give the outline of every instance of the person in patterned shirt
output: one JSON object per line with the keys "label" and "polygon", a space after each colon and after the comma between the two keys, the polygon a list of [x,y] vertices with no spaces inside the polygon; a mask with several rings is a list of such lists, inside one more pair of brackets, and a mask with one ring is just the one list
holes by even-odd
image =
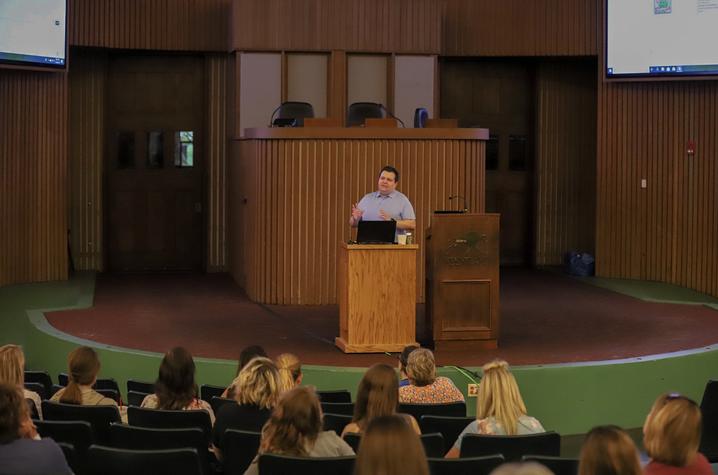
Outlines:
{"label": "person in patterned shirt", "polygon": [[445,377],[437,377],[434,356],[430,350],[423,348],[417,348],[409,354],[406,371],[411,384],[399,388],[399,403],[411,403],[434,404],[464,402],[464,396],[451,380]]}

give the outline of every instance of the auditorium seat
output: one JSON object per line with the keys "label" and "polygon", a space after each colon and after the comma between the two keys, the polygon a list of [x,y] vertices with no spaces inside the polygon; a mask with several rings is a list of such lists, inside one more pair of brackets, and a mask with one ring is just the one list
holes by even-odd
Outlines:
{"label": "auditorium seat", "polygon": [[88,450],[88,466],[90,475],[124,475],[128,474],[139,475],[202,475],[202,470],[198,453],[195,449],[189,448],[162,450],[136,450],[120,449],[97,445],[93,445]]}
{"label": "auditorium seat", "polygon": [[323,413],[341,414],[348,415],[353,415],[355,406],[354,403],[335,403],[321,402],[321,405]]}
{"label": "auditorium seat", "polygon": [[344,475],[352,475],[356,457],[354,456],[340,457],[299,457],[271,454],[264,454],[259,457],[259,473],[263,475],[308,475],[321,474]]}
{"label": "auditorium seat", "polygon": [[225,475],[243,475],[258,452],[261,436],[259,432],[244,431],[232,429],[227,429],[222,436],[222,445],[223,449],[222,456],[222,461],[223,471]]}
{"label": "auditorium seat", "polygon": [[[99,392],[99,390],[115,390],[119,395],[120,391],[119,386],[117,382],[114,378],[98,378],[95,383],[92,387]],[[60,387],[66,387],[69,381],[67,373],[58,373],[58,382]]]}
{"label": "auditorium seat", "polygon": [[72,471],[76,475],[83,475],[84,471],[84,467],[81,466],[78,461],[78,457],[75,449],[72,444],[62,442],[58,442],[58,445],[61,449],[68,465]]}
{"label": "auditorium seat", "polygon": [[346,415],[325,413],[323,417],[323,424],[324,430],[334,430],[340,436],[345,426],[349,424],[352,420],[352,416]]}
{"label": "auditorium seat", "polygon": [[146,396],[147,396],[151,393],[140,392],[132,390],[133,391],[128,391],[127,396],[127,406],[135,406],[139,407],[142,403]]}
{"label": "auditorium seat", "polygon": [[212,397],[221,397],[224,392],[226,388],[221,386],[203,384],[200,388],[200,395],[201,399],[211,404]]}
{"label": "auditorium seat", "polygon": [[416,404],[400,403],[398,412],[412,415],[418,422],[422,416],[427,415],[453,417],[466,417],[466,404],[463,402],[453,402],[455,403],[433,404]]}
{"label": "auditorium seat", "polygon": [[[443,436],[439,433],[432,433],[430,434],[421,434],[420,439],[425,451],[427,457],[443,457],[446,452]],[[343,437],[346,443],[351,446],[354,451],[358,453],[360,443],[362,435],[355,433],[348,433]]]}
{"label": "auditorium seat", "polygon": [[223,398],[215,396],[211,398],[210,404],[215,414],[218,415],[220,408],[226,404],[237,404],[236,400],[227,398]]}
{"label": "auditorium seat", "polygon": [[327,390],[325,391],[317,391],[317,395],[321,402],[332,403],[351,403],[351,395],[350,391],[346,390]]}
{"label": "auditorium seat", "polygon": [[477,419],[473,417],[448,417],[440,416],[426,415],[419,418],[419,423],[422,433],[431,433],[438,432],[442,434],[447,451],[452,447],[461,432],[472,422]]}
{"label": "auditorium seat", "polygon": [[118,390],[114,389],[104,388],[96,388],[95,391],[107,398],[111,399],[118,403],[118,405],[121,404],[121,398]]}
{"label": "auditorium seat", "polygon": [[126,384],[127,392],[132,391],[143,393],[150,394],[154,393],[154,383],[150,382],[140,381],[132,379],[127,379]]}
{"label": "auditorium seat", "polygon": [[718,462],[718,381],[714,380],[709,380],[705,387],[700,406],[702,417],[702,428],[700,446],[699,451],[705,455],[710,462]]}
{"label": "auditorium seat", "polygon": [[453,459],[435,458],[428,458],[428,461],[431,475],[488,475],[497,467],[506,461],[503,456],[496,454],[495,455],[476,457],[470,457]]}
{"label": "auditorium seat", "polygon": [[467,434],[462,438],[460,457],[473,457],[497,454],[502,454],[507,461],[519,461],[523,455],[531,455],[560,456],[560,434],[551,431],[537,434],[505,436],[476,434]]}
{"label": "auditorium seat", "polygon": [[43,384],[36,382],[31,382],[25,381],[24,386],[26,390],[32,391],[38,394],[41,400],[48,399],[52,396],[48,394],[49,392]]}
{"label": "auditorium seat", "polygon": [[52,381],[50,376],[48,372],[44,371],[24,371],[24,379],[25,383],[37,383],[41,384],[44,388],[44,394],[48,395],[44,398],[41,393],[39,393],[42,399],[48,399],[52,394]]}
{"label": "auditorium seat", "polygon": [[89,422],[81,421],[45,421],[34,421],[40,436],[44,438],[52,438],[55,442],[65,444],[72,448],[72,453],[73,461],[67,460],[76,475],[80,475],[85,472],[86,454],[88,447],[95,442],[92,428]]}
{"label": "auditorium seat", "polygon": [[566,458],[549,456],[529,455],[522,456],[522,461],[531,461],[540,463],[551,470],[556,475],[578,475],[579,459],[575,458]]}
{"label": "auditorium seat", "polygon": [[208,412],[203,410],[165,410],[142,408],[134,406],[127,407],[128,423],[133,426],[149,428],[162,428],[167,429],[190,428],[200,428],[205,436],[206,444],[208,447],[210,441],[212,428],[210,416]]}
{"label": "auditorium seat", "polygon": [[91,406],[87,406],[59,403],[48,401],[42,401],[42,409],[44,420],[51,421],[86,421],[91,425],[93,432],[93,440],[99,443],[105,443],[108,439],[109,429],[110,423],[121,421],[119,410],[117,406],[109,405]]}

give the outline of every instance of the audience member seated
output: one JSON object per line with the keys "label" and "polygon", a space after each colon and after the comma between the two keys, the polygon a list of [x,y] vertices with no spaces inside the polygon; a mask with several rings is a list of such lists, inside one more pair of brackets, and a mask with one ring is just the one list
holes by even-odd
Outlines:
{"label": "audience member seated", "polygon": [[60,447],[51,439],[40,439],[30,417],[28,407],[23,394],[16,384],[10,384],[3,382],[0,386],[0,472],[4,475],[72,474]]}
{"label": "audience member seated", "polygon": [[642,472],[637,449],[634,443],[627,433],[617,426],[599,426],[592,429],[586,436],[581,450],[578,475],[641,475]]}
{"label": "audience member seated", "polygon": [[217,419],[213,432],[213,444],[221,450],[221,442],[222,436],[227,429],[234,429],[247,431],[260,432],[268,419],[279,398],[279,375],[275,364],[270,359],[263,357],[255,357],[242,369],[231,385],[236,388],[236,404],[229,403],[222,406],[217,415]]}
{"label": "audience member seated", "polygon": [[430,350],[423,348],[417,348],[409,354],[406,369],[410,384],[399,388],[399,403],[437,404],[459,402],[464,402],[464,396],[451,380],[445,377],[437,377],[434,355]]}
{"label": "audience member seated", "polygon": [[497,359],[483,366],[483,378],[479,387],[477,402],[477,420],[469,424],[458,437],[454,445],[447,454],[446,458],[455,458],[459,456],[463,436],[467,434],[512,435],[522,435],[546,432],[539,421],[527,415],[527,410],[514,377],[509,370],[508,362]]}
{"label": "audience member seated", "polygon": [[277,356],[275,363],[278,369],[280,384],[280,393],[291,390],[301,384],[303,377],[301,363],[297,356],[290,353],[285,353]]}
{"label": "audience member seated", "polygon": [[688,398],[677,393],[663,394],[655,401],[646,419],[643,429],[645,450],[651,460],[644,470],[645,475],[709,475],[713,473],[710,465],[705,456],[698,451],[701,435],[701,413],[697,404]]}
{"label": "audience member seated", "polygon": [[[396,372],[390,366],[383,364],[376,364],[367,370],[359,384],[352,422],[347,425],[342,432],[342,436],[347,433],[363,433],[373,419],[377,417],[397,414],[398,404],[398,380]],[[417,421],[410,415],[402,414],[417,434],[421,433]]]}
{"label": "audience member seated", "polygon": [[489,475],[553,475],[553,472],[542,464],[535,462],[524,462],[522,463],[506,463],[501,465],[492,471]]}
{"label": "audience member seated", "polygon": [[160,365],[158,377],[155,383],[155,393],[145,397],[141,404],[143,408],[167,410],[207,410],[214,425],[215,416],[210,404],[198,398],[198,389],[195,380],[195,374],[196,368],[192,356],[188,350],[182,347],[175,347],[165,354]]}
{"label": "audience member seated", "polygon": [[24,388],[24,371],[25,361],[24,354],[20,346],[12,344],[8,344],[0,347],[0,383],[4,383],[21,388],[25,399],[31,400],[36,408],[38,414],[42,419],[41,402],[41,397],[36,392],[28,390]]}
{"label": "audience member seated", "polygon": [[399,384],[400,388],[411,384],[408,377],[407,372],[408,357],[413,351],[419,347],[414,345],[410,345],[405,347],[401,353],[399,357],[399,364],[398,366],[400,379]]}
{"label": "audience member seated", "polygon": [[401,415],[377,416],[369,423],[362,438],[355,466],[355,475],[402,475],[406,474],[429,475],[429,470],[427,460],[424,449],[415,431]]}
{"label": "audience member seated", "polygon": [[[258,455],[265,454],[271,454],[312,457],[328,457],[351,456],[355,454],[352,448],[333,431],[322,431],[322,415],[319,400],[313,388],[297,387],[286,392],[282,395],[270,418],[262,430],[262,435]],[[259,473],[257,456],[244,475],[255,475]]]}
{"label": "audience member seated", "polygon": [[[252,345],[244,348],[240,353],[237,369],[235,377],[236,378],[244,367],[255,357],[266,357],[268,356],[262,346]],[[231,383],[222,395],[221,398],[236,399],[235,388]]]}

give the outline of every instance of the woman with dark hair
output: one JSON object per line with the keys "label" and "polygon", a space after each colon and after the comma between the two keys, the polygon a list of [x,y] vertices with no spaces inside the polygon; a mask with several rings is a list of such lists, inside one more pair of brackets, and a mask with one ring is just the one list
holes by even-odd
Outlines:
{"label": "woman with dark hair", "polygon": [[101,366],[98,355],[95,350],[86,346],[75,348],[68,356],[68,383],[66,387],[60,390],[52,396],[51,401],[69,404],[86,405],[118,405],[116,401],[106,397],[91,388],[95,383]]}
{"label": "woman with dark hair", "polygon": [[[352,448],[333,431],[322,431],[322,413],[318,397],[312,388],[304,387],[297,387],[284,393],[274,409],[270,418],[262,429],[262,435],[258,455],[265,454],[274,454],[309,457],[326,457],[349,456],[354,455]],[[244,475],[257,475],[259,470],[256,457]]]}
{"label": "woman with dark hair", "polygon": [[[253,359],[257,357],[267,357],[267,354],[263,347],[258,345],[251,345],[244,348],[240,353],[235,378],[239,375],[242,369]],[[236,387],[231,383],[225,390],[221,396],[222,398],[236,399]]]}
{"label": "woman with dark hair", "polygon": [[408,377],[407,372],[408,359],[410,354],[419,347],[415,345],[409,345],[404,348],[399,357],[399,363],[398,367],[400,380],[399,381],[399,386],[400,388],[411,384]]}
{"label": "woman with dark hair", "polygon": [[[358,387],[353,419],[343,430],[342,436],[347,433],[362,433],[374,417],[397,414],[398,404],[398,380],[396,372],[390,366],[383,364],[377,364],[368,369]],[[418,423],[411,415],[402,415],[417,434],[421,433]]]}
{"label": "woman with dark hair", "polygon": [[634,443],[625,431],[616,426],[599,426],[592,429],[585,438],[581,451],[578,475],[642,475],[642,470],[640,464],[638,451]]}
{"label": "woman with dark hair", "polygon": [[428,463],[424,449],[417,435],[405,418],[397,415],[375,417],[368,425],[362,438],[355,466],[354,475],[402,475],[406,474],[419,475],[429,475]]}
{"label": "woman with dark hair", "polygon": [[145,408],[169,410],[206,410],[209,414],[213,425],[216,418],[210,405],[197,397],[198,392],[195,380],[195,366],[192,356],[186,348],[176,347],[166,353],[160,365],[158,378],[155,384],[155,394],[147,395],[140,406]]}
{"label": "woman with dark hair", "polygon": [[51,439],[40,439],[30,418],[27,404],[20,388],[6,383],[0,383],[0,471],[3,475],[72,474],[60,447]]}

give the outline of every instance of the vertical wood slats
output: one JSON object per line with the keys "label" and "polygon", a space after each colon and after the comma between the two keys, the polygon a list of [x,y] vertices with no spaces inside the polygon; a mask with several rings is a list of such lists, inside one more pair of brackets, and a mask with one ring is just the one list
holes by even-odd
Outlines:
{"label": "vertical wood slats", "polygon": [[[693,82],[647,83],[599,83],[598,120],[597,273],[603,276],[655,280],[676,284],[718,296],[718,173],[716,133],[718,127],[718,85],[711,81]],[[696,155],[687,154],[688,141],[695,141]],[[641,188],[641,181],[646,178],[647,188]]]}
{"label": "vertical wood slats", "polygon": [[[452,204],[447,197],[451,195],[467,196],[470,211],[484,212],[484,196],[478,192],[484,179],[485,144],[480,141],[454,140],[347,140],[314,139],[310,140],[244,140],[239,142],[239,157],[232,162],[232,180],[240,180],[242,192],[234,191],[231,200],[233,228],[233,273],[237,281],[243,283],[249,297],[260,302],[276,304],[336,304],[336,262],[339,242],[350,239],[352,231],[348,223],[352,203],[356,202],[366,193],[376,189],[376,176],[381,167],[389,163],[397,167],[402,175],[398,188],[410,198],[417,214],[416,242],[421,243],[432,212],[437,209],[449,209]],[[424,251],[422,246],[417,262],[417,294],[421,302],[424,298]]]}
{"label": "vertical wood slats", "polygon": [[555,62],[551,63],[545,62],[539,66],[537,76],[537,98],[536,197],[536,265],[560,265],[564,254],[571,249],[595,253],[595,243],[596,94],[596,89],[585,85],[595,84],[595,64],[591,63],[587,67]]}
{"label": "vertical wood slats", "polygon": [[0,225],[0,285],[16,283],[66,279],[68,270],[67,263],[67,77],[65,73],[43,73],[20,71],[0,70]]}
{"label": "vertical wood slats", "polygon": [[69,78],[69,155],[69,175],[68,180],[70,232],[72,256],[75,268],[79,270],[103,270],[103,158],[105,151],[105,81],[107,62],[103,55],[79,55],[74,56]]}
{"label": "vertical wood slats", "polygon": [[228,76],[233,66],[226,55],[207,55],[206,60],[207,108],[207,120],[206,124],[207,136],[207,199],[207,271],[221,271],[226,270],[227,263],[227,237],[228,233],[227,214],[227,166],[228,132],[227,117],[230,104],[229,99]]}
{"label": "vertical wood slats", "polygon": [[182,0],[178,1],[156,0],[71,0],[69,12],[69,41],[71,45],[113,48],[191,51],[227,51],[229,46],[228,37],[229,19],[232,0]]}
{"label": "vertical wood slats", "polygon": [[601,0],[445,0],[445,10],[442,23],[441,55],[449,56],[583,56],[596,55],[600,46],[598,41],[601,25],[598,20]]}
{"label": "vertical wood slats", "polygon": [[441,2],[436,0],[237,0],[233,1],[231,50],[277,50],[326,51],[337,50],[371,52],[439,54],[441,38]]}

